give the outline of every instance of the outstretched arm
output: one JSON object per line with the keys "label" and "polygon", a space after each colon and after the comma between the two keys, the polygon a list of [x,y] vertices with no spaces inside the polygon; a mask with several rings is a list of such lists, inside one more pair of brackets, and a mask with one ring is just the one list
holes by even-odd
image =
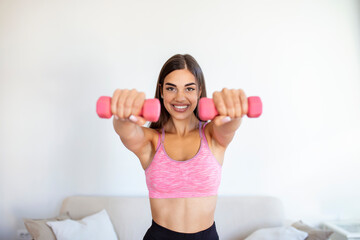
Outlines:
{"label": "outstretched arm", "polygon": [[223,147],[227,147],[232,140],[234,136],[236,131],[240,126],[242,121],[242,117],[247,114],[248,110],[248,104],[246,95],[242,89],[230,89],[224,88],[219,92],[217,91],[213,93],[213,100],[216,108],[220,116],[215,117],[209,124],[209,129],[210,133],[216,142]]}

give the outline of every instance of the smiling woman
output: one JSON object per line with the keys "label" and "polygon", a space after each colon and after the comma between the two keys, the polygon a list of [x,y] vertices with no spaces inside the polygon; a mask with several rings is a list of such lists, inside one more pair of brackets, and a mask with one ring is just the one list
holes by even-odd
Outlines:
{"label": "smiling woman", "polygon": [[[169,110],[164,104],[163,94],[165,94],[165,97],[170,96],[174,96],[178,91],[183,92],[183,90],[187,90],[185,94],[190,94],[197,95],[197,99],[207,96],[206,92],[206,88],[203,73],[199,65],[195,59],[191,55],[185,54],[186,55],[177,54],[170,58],[164,65],[161,70],[159,75],[155,97],[159,99],[161,104],[161,113],[159,121],[151,123],[149,127],[155,129],[161,129],[168,120],[169,120],[170,116]],[[200,120],[198,113],[197,102],[192,110],[195,116]],[[182,105],[181,103],[174,103],[173,105],[177,106]],[[178,100],[182,101],[180,94]],[[176,84],[177,80],[180,83]],[[170,95],[171,91],[174,94]],[[165,91],[163,90],[165,85]]]}
{"label": "smiling woman", "polygon": [[[169,113],[174,119],[178,118],[182,119],[186,118],[193,113],[197,105],[199,96],[200,98],[201,90],[197,92],[197,87],[196,80],[189,70],[185,69],[180,70],[176,70],[167,75],[164,81],[165,89],[161,88],[161,97],[163,101],[164,106]],[[177,112],[182,113],[187,113],[185,114],[174,114]],[[187,87],[192,86],[194,87]]]}
{"label": "smiling woman", "polygon": [[214,220],[218,190],[221,180],[221,173],[225,150],[232,139],[241,122],[241,117],[247,113],[248,105],[245,94],[241,89],[229,89],[225,88],[220,92],[213,92],[213,98],[214,104],[219,113],[211,122],[200,121],[198,110],[199,99],[206,96],[206,91],[204,77],[200,66],[192,56],[176,54],[165,63],[160,72],[157,84],[155,98],[159,99],[161,106],[161,112],[159,120],[151,123],[149,127],[143,127],[146,121],[139,115],[145,100],[145,95],[135,90],[116,90],[111,101],[111,108],[114,115],[114,127],[124,145],[138,157],[145,172],[153,221],[151,226],[144,236],[144,240],[186,239],[219,240]]}

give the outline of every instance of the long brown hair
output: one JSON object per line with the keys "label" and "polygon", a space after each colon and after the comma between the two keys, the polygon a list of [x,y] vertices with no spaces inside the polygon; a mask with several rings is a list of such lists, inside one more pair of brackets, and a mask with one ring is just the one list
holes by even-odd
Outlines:
{"label": "long brown hair", "polygon": [[[164,105],[163,100],[160,96],[161,94],[161,89],[163,86],[164,80],[167,75],[176,70],[184,69],[188,69],[194,76],[196,78],[199,85],[199,89],[201,89],[201,94],[199,98],[206,97],[206,90],[204,78],[203,73],[199,65],[195,59],[191,55],[187,54],[181,55],[183,54],[176,54],[166,61],[161,70],[158,79],[156,87],[155,98],[159,99],[161,106],[161,113],[158,121],[150,124],[149,128],[156,129],[161,129],[166,123],[170,119],[170,115],[167,111]],[[201,121],[198,114],[198,105],[194,111],[195,116]]]}

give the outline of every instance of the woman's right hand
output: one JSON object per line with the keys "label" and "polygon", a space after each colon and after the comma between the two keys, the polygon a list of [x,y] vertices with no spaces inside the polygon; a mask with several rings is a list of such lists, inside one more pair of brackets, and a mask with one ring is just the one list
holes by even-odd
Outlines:
{"label": "woman's right hand", "polygon": [[143,117],[139,116],[145,101],[145,92],[139,92],[135,89],[116,89],[112,97],[111,104],[111,111],[117,121],[130,121],[137,124],[141,126],[145,124],[146,120]]}

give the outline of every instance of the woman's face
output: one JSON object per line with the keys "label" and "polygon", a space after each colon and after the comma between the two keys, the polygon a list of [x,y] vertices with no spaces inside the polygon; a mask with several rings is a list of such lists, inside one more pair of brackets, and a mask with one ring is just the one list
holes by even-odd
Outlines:
{"label": "woman's face", "polygon": [[198,99],[201,94],[198,83],[194,75],[187,69],[183,69],[179,70],[176,70],[172,72],[165,77],[163,86],[162,91],[164,105],[167,110],[172,117],[178,119],[185,119],[192,115],[197,105]]}

